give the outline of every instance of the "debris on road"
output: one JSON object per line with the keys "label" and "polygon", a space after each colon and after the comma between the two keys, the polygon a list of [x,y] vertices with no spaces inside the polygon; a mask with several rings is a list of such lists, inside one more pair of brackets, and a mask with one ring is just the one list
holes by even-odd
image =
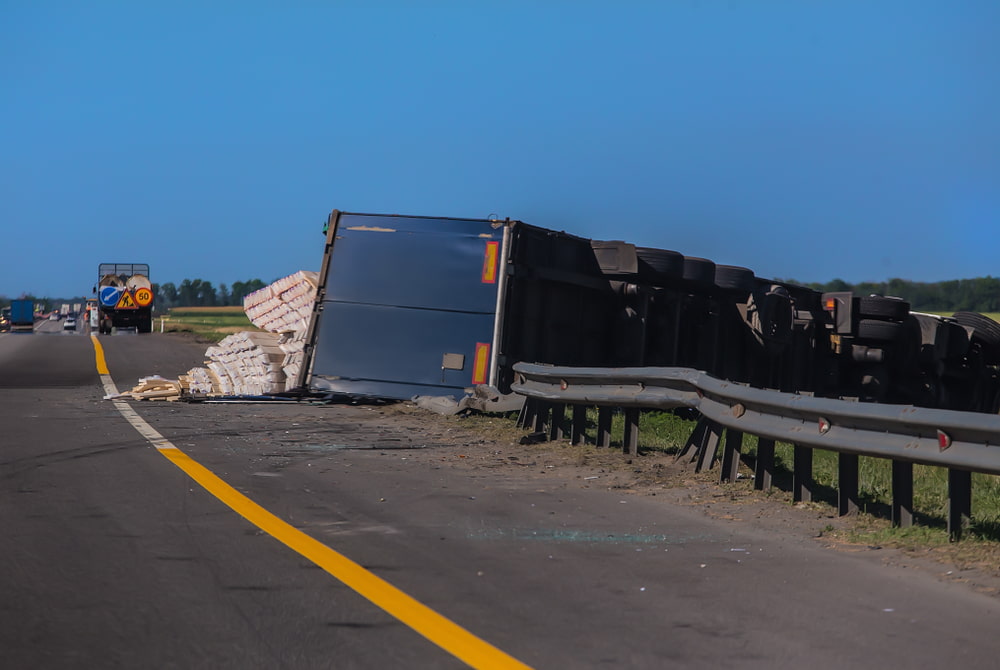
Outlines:
{"label": "debris on road", "polygon": [[175,401],[181,398],[182,388],[180,381],[168,379],[158,376],[140,378],[138,384],[129,391],[117,394],[109,394],[104,397],[108,400],[126,399],[141,400],[162,400]]}

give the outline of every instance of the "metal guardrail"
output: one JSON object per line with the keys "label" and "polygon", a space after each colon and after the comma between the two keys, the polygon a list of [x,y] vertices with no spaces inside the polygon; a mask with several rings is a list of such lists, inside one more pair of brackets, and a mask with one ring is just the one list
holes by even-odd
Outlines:
{"label": "metal guardrail", "polygon": [[512,387],[515,393],[554,402],[654,409],[693,408],[721,426],[759,436],[809,447],[1000,475],[1000,416],[908,406],[874,404],[790,394],[723,381],[689,368],[568,368],[519,363],[513,367],[519,377]]}
{"label": "metal guardrail", "polygon": [[766,447],[773,447],[774,439],[796,445],[795,487],[804,487],[802,479],[811,474],[802,467],[811,468],[811,447],[841,453],[841,510],[843,514],[857,508],[857,455],[891,459],[893,463],[894,524],[912,524],[912,463],[949,468],[949,531],[957,538],[971,513],[971,472],[1000,475],[1000,416],[977,413],[822,398],[762,389],[722,380],[690,368],[578,368],[519,363],[513,367],[516,377],[512,391],[544,403],[639,409],[670,409],[684,407],[695,409],[704,416],[688,445],[696,443],[711,462],[723,428],[728,431],[726,450],[738,449],[744,433],[758,436]]}

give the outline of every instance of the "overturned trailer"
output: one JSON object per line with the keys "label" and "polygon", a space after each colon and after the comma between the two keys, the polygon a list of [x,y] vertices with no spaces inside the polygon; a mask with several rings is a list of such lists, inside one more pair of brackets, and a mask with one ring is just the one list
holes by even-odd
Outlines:
{"label": "overturned trailer", "polygon": [[363,398],[408,399],[417,396],[465,396],[472,387],[487,386],[502,394],[510,392],[516,362],[585,367],[669,366],[698,369],[724,380],[791,393],[995,413],[1000,409],[1000,325],[982,315],[959,312],[953,318],[911,313],[909,304],[900,298],[819,292],[796,284],[757,277],[751,269],[617,241],[592,240],[511,220],[467,219],[348,213],[334,210],[329,217],[313,316],[305,339],[304,365],[291,386],[305,393]]}

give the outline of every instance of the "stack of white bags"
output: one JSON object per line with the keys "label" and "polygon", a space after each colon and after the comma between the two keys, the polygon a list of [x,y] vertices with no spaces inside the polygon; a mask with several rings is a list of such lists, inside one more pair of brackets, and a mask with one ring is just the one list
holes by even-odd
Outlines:
{"label": "stack of white bags", "polygon": [[253,325],[267,332],[241,332],[228,336],[207,350],[207,368],[194,368],[180,378],[184,387],[194,394],[217,395],[268,395],[290,390],[296,384],[303,362],[305,341],[312,317],[318,282],[318,273],[300,270],[244,297],[244,310]]}
{"label": "stack of white bags", "polygon": [[298,377],[303,361],[305,342],[313,313],[318,283],[318,272],[300,271],[276,281],[263,289],[247,295],[244,299],[244,311],[255,326],[269,332],[279,334],[277,345],[285,354],[281,367],[287,379],[294,384]]}

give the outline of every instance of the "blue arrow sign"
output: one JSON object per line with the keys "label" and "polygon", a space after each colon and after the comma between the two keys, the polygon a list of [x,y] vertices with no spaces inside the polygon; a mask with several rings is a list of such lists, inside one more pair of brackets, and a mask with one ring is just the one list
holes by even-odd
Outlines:
{"label": "blue arrow sign", "polygon": [[101,304],[107,307],[114,307],[117,303],[120,297],[121,289],[114,286],[103,286],[99,292],[99,297]]}

